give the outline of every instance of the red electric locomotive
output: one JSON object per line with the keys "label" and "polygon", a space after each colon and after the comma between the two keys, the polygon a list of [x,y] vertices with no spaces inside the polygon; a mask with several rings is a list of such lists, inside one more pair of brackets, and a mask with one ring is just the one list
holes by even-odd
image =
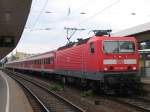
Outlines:
{"label": "red electric locomotive", "polygon": [[[138,77],[138,71],[139,67],[138,60],[138,48],[136,39],[133,37],[117,37],[105,36],[103,35],[103,31],[95,31],[95,36],[93,36],[87,39],[81,40],[81,39],[77,42],[68,44],[68,45],[59,48],[55,51],[46,53],[26,59],[22,61],[12,62],[6,64],[7,68],[11,66],[8,64],[14,64],[17,66],[12,66],[10,67],[15,67],[17,69],[27,69],[37,71],[42,71],[55,73],[58,75],[62,76],[64,81],[71,79],[81,81],[79,82],[84,82],[84,84],[89,84],[100,87],[106,90],[108,90],[111,88],[132,87],[130,86],[136,83],[139,82]],[[50,59],[48,60],[47,61],[47,68],[45,59]],[[18,64],[18,67],[15,63],[20,63],[20,65]],[[26,65],[29,64],[29,66]]]}

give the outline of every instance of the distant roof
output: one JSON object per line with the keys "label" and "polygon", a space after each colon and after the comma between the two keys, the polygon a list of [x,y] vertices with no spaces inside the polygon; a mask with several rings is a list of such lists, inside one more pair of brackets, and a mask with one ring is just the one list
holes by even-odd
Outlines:
{"label": "distant roof", "polygon": [[145,23],[131,28],[120,31],[112,34],[112,36],[128,36],[133,35],[144,32],[149,31],[150,31],[150,22],[146,23]]}

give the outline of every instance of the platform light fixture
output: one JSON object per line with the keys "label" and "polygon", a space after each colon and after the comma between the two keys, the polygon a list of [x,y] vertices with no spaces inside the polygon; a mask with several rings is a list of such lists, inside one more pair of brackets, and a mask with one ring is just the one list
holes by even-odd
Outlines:
{"label": "platform light fixture", "polygon": [[0,39],[0,47],[14,47],[15,45],[15,40],[14,36],[1,36]]}
{"label": "platform light fixture", "polygon": [[11,20],[11,14],[12,16],[11,11],[6,11],[4,14],[5,21],[8,22]]}

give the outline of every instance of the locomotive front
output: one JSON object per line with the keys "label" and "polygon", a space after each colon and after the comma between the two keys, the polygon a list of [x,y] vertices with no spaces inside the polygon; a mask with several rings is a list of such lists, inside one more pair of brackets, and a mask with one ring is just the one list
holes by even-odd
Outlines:
{"label": "locomotive front", "polygon": [[102,64],[101,68],[100,68],[104,75],[105,84],[114,88],[117,88],[116,90],[120,90],[118,88],[127,88],[129,91],[129,88],[134,89],[138,89],[139,87],[139,78],[138,73],[139,69],[138,56],[138,48],[136,40],[134,37],[109,37],[107,38],[103,38],[101,42],[102,49],[101,52],[101,58],[102,56],[101,64]]}
{"label": "locomotive front", "polygon": [[102,42],[102,46],[103,64],[103,71],[106,72],[137,72],[139,68],[138,63],[138,52],[136,44],[136,40],[132,37],[123,37],[123,39],[120,37],[109,37],[111,38],[104,39]]}

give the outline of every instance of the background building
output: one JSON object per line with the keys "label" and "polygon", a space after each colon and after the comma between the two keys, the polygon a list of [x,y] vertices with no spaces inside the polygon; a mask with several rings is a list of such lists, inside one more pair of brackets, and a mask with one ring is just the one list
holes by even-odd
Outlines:
{"label": "background building", "polygon": [[22,52],[15,51],[17,52],[15,54],[11,54],[11,56],[9,57],[7,57],[8,63],[10,61],[17,60],[21,60],[31,56],[35,55],[37,54],[30,54]]}

